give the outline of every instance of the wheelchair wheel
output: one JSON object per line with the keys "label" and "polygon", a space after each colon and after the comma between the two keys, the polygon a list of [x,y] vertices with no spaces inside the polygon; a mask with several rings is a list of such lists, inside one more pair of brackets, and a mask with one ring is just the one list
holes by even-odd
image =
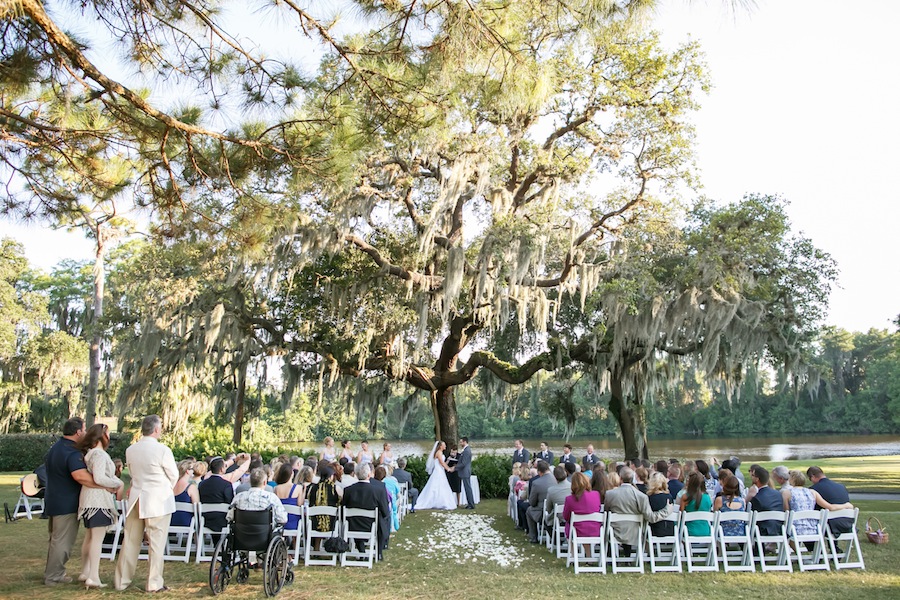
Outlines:
{"label": "wheelchair wheel", "polygon": [[283,537],[279,536],[275,536],[270,542],[267,549],[263,572],[264,584],[264,590],[267,597],[271,597],[277,595],[280,591],[285,583],[287,577],[289,562],[289,557],[287,547]]}
{"label": "wheelchair wheel", "polygon": [[240,584],[246,583],[249,579],[249,572],[250,568],[249,559],[249,554],[242,551],[238,553],[238,563],[236,568],[235,577],[236,582]]}
{"label": "wheelchair wheel", "polygon": [[217,595],[224,591],[231,579],[234,556],[229,535],[223,535],[216,546],[210,563],[209,584],[214,595]]}

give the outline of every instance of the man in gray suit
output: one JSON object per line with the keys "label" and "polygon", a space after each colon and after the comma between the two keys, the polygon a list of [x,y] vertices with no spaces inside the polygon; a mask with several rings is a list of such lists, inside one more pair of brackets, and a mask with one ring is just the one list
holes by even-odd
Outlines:
{"label": "man in gray suit", "polygon": [[401,484],[407,484],[407,491],[411,508],[411,512],[415,513],[415,505],[419,494],[419,490],[413,486],[412,474],[405,470],[407,465],[407,461],[405,457],[402,457],[397,460],[397,468],[393,470],[392,476]]}
{"label": "man in gray suit", "polygon": [[472,491],[470,478],[471,476],[471,466],[472,456],[467,437],[462,437],[459,441],[459,446],[461,449],[458,455],[458,461],[455,467],[451,468],[457,473],[466,495],[467,503],[465,509],[474,509],[474,496]]}
{"label": "man in gray suit", "polygon": [[571,494],[571,483],[567,478],[567,473],[564,465],[559,465],[554,468],[553,473],[556,483],[548,489],[547,498],[547,522],[553,525],[551,520],[554,516],[555,506],[558,505],[562,506],[565,502],[565,498]]}
{"label": "man in gray suit", "polygon": [[[640,491],[633,485],[634,477],[634,471],[628,467],[624,467],[620,473],[622,483],[620,487],[607,491],[604,508],[609,512],[623,514],[631,514],[642,515],[645,521],[653,524],[667,517],[671,509],[671,503],[656,512],[651,511],[648,496]],[[630,556],[633,547],[638,547],[641,543],[641,525],[637,523],[624,522],[611,524],[617,541],[623,545],[623,556]]]}
{"label": "man in gray suit", "polygon": [[543,517],[543,505],[551,486],[555,485],[556,481],[553,475],[549,474],[549,467],[548,463],[539,460],[537,463],[538,477],[530,482],[529,502],[529,506],[526,510],[526,518],[528,526],[529,541],[532,543],[538,543],[538,529]]}

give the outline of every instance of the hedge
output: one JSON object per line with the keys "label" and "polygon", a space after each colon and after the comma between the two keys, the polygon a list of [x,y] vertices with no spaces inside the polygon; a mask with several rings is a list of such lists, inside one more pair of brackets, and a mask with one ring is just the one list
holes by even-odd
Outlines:
{"label": "hedge", "polygon": [[[43,463],[45,456],[53,444],[60,438],[57,434],[9,434],[0,436],[0,471],[32,471]],[[124,458],[125,450],[131,441],[131,434],[110,433],[110,439],[109,454],[114,458]]]}

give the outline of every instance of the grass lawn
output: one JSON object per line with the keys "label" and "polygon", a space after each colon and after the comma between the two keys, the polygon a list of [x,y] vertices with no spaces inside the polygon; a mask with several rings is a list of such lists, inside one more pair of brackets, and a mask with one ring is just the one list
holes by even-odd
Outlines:
{"label": "grass lawn", "polygon": [[[900,598],[900,572],[895,545],[875,546],[862,539],[866,571],[795,573],[732,573],[613,575],[585,574],[577,576],[544,548],[529,544],[506,515],[506,500],[483,501],[475,512],[419,512],[406,518],[400,531],[392,535],[391,547],[374,570],[324,567],[296,568],[296,582],[282,591],[278,598],[342,599],[383,598],[426,599],[537,598],[759,598],[797,599]],[[142,592],[86,591],[74,584],[49,587],[41,585],[47,545],[46,520],[20,521],[0,527],[0,544],[3,567],[0,571],[0,598],[60,599],[115,598],[147,598]],[[165,568],[167,585],[174,590],[168,597],[183,598],[212,597],[206,582],[209,566],[168,562]],[[472,538],[462,533],[447,533],[452,524],[470,523],[487,516],[497,537],[497,547],[505,556],[519,559],[516,566],[502,566],[484,551],[473,557]],[[859,503],[862,523],[870,515],[876,515],[892,532],[900,531],[898,503],[873,501]],[[263,598],[261,572],[252,572],[248,584],[231,584],[225,593],[228,598]],[[0,500],[13,504],[17,498],[19,474],[5,473],[0,474]],[[69,573],[76,576],[80,568],[80,536],[69,565]],[[110,561],[101,562],[101,580],[111,584],[114,567]],[[140,562],[134,583],[142,586],[146,579],[146,561]]]}

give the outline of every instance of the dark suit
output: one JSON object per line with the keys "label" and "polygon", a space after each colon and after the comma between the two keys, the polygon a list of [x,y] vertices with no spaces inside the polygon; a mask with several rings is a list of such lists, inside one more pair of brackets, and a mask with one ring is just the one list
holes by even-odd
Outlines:
{"label": "dark suit", "polygon": [[517,450],[513,452],[512,459],[512,464],[519,463],[528,463],[530,459],[530,455],[526,448],[522,448],[521,450]]}
{"label": "dark suit", "polygon": [[582,460],[582,464],[583,470],[591,470],[592,472],[594,466],[600,462],[599,456],[598,458],[596,454],[589,455],[585,455]]}
{"label": "dark suit", "polygon": [[548,463],[548,465],[553,466],[553,462],[554,456],[553,452],[549,450],[545,452],[539,452],[536,454],[536,458],[544,461]]}
{"label": "dark suit", "polygon": [[[849,494],[845,486],[824,477],[812,486],[812,489],[818,492],[825,501],[831,504],[842,504],[850,502]],[[832,532],[836,534],[847,533],[851,531],[853,526],[853,519],[847,518],[837,518],[829,521],[829,526]]]}
{"label": "dark suit", "polygon": [[677,479],[669,479],[667,483],[670,495],[673,501],[675,500],[678,493],[683,489],[685,484]]}
{"label": "dark suit", "polygon": [[[201,481],[198,487],[199,496],[201,504],[213,504],[218,503],[231,504],[234,498],[234,491],[233,484],[229,481],[217,475],[212,475],[208,479]],[[226,524],[226,513],[208,513],[205,517],[205,526],[214,531],[221,531]]]}
{"label": "dark suit", "polygon": [[474,497],[471,485],[471,461],[472,459],[470,446],[466,445],[466,447],[459,453],[458,460],[456,467],[456,472],[463,486],[466,496],[467,508],[474,508]]}
{"label": "dark suit", "polygon": [[[766,485],[759,489],[757,493],[751,501],[751,508],[757,512],[770,511],[784,511],[784,503],[783,498],[780,492]],[[779,535],[780,524],[778,521],[766,520],[758,522],[759,528],[762,535]]]}
{"label": "dark suit", "polygon": [[560,457],[559,464],[563,464],[570,463],[576,464],[577,460],[573,453],[564,454]]}
{"label": "dark suit", "polygon": [[[378,509],[378,539],[381,546],[378,550],[379,556],[390,533],[390,521],[391,515],[389,507],[387,493],[383,483],[373,479],[371,480],[361,480],[355,485],[345,488],[342,504],[348,508],[355,508],[369,510]],[[352,517],[348,519],[349,531],[368,531],[372,524],[372,519],[367,517]],[[357,546],[359,550],[364,550],[364,544],[363,540],[357,540]],[[387,535],[383,533],[385,519],[387,519]]]}
{"label": "dark suit", "polygon": [[411,506],[414,510],[415,504],[419,494],[419,490],[413,486],[412,475],[406,470],[397,468],[393,471],[393,475],[401,485],[405,483],[408,485],[408,494]]}

